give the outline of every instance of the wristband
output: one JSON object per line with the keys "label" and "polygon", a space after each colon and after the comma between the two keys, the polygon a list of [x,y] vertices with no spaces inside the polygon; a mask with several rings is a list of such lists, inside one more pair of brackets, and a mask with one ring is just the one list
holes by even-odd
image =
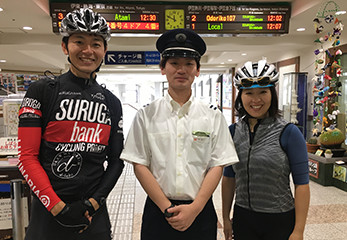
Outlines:
{"label": "wristband", "polygon": [[173,204],[172,203],[169,207],[164,210],[164,216],[167,218],[169,218],[173,216],[174,214],[175,213],[171,213],[167,212],[168,209],[176,206]]}

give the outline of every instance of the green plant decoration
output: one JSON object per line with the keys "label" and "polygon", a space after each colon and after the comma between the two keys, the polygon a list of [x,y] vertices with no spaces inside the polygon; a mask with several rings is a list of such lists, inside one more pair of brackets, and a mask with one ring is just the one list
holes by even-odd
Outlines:
{"label": "green plant decoration", "polygon": [[326,149],[325,152],[327,154],[332,154],[332,153],[331,149]]}
{"label": "green plant decoration", "polygon": [[341,144],[344,142],[345,138],[345,137],[342,132],[338,129],[337,128],[333,129],[328,128],[325,132],[324,130],[319,137],[319,138],[321,145],[325,146],[329,146],[329,148],[340,148]]}
{"label": "green plant decoration", "polygon": [[317,138],[312,137],[308,139],[310,140],[307,141],[308,144],[317,144],[318,140],[317,142]]}

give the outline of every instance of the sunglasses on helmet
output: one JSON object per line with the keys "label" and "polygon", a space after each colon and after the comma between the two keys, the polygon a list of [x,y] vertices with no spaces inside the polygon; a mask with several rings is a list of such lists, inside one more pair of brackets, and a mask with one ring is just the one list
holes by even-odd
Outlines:
{"label": "sunglasses on helmet", "polygon": [[254,78],[245,78],[241,80],[241,86],[246,87],[250,87],[254,84],[258,84],[260,86],[265,86],[271,83],[271,81],[269,77],[261,77],[256,79]]}

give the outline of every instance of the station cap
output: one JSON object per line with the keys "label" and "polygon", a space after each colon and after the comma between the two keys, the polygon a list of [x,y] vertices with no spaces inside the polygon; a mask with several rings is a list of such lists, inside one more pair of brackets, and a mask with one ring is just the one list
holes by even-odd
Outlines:
{"label": "station cap", "polygon": [[188,29],[174,29],[169,31],[168,31],[161,35],[156,42],[156,46],[157,50],[161,53],[162,57],[187,57],[196,58],[200,59],[200,58],[206,51],[206,45],[203,39],[195,32]]}

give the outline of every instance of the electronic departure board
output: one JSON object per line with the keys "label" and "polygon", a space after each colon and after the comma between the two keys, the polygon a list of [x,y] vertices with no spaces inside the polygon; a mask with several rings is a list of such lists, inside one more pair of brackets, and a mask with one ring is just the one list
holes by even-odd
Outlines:
{"label": "electronic departure board", "polygon": [[88,7],[99,13],[105,18],[109,25],[112,33],[146,33],[159,34],[171,29],[180,28],[186,28],[191,29],[200,34],[286,34],[289,30],[289,22],[291,10],[290,3],[285,2],[273,3],[215,3],[209,2],[193,3],[181,3],[173,5],[173,2],[123,3],[118,2],[116,3],[50,3],[50,9],[52,20],[53,32],[59,33],[59,28],[60,22],[65,16],[69,12],[75,9]]}
{"label": "electronic departure board", "polygon": [[162,10],[160,5],[147,5],[125,4],[92,4],[70,3],[50,3],[50,9],[52,20],[53,32],[59,33],[60,22],[66,15],[66,14],[75,9],[88,7],[101,14],[107,21],[112,32],[125,33],[134,33],[138,32],[143,33],[162,33],[163,29],[160,23],[161,21],[161,14]]}

